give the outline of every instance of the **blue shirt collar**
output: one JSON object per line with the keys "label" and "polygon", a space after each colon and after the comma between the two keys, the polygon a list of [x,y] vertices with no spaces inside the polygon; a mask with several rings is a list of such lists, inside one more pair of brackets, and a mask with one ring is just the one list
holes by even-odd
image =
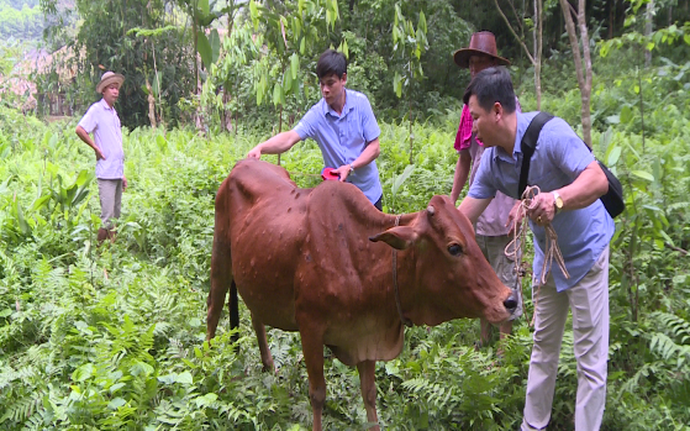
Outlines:
{"label": "blue shirt collar", "polygon": [[321,100],[322,106],[322,112],[324,116],[330,116],[337,119],[345,117],[354,107],[351,101],[351,95],[349,89],[345,88],[346,100],[341,115],[337,114],[326,102],[323,96]]}

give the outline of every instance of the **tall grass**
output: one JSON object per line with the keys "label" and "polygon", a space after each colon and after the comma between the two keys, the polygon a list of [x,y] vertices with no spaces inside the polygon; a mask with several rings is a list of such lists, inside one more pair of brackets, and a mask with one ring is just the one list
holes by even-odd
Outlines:
{"label": "tall grass", "polygon": [[[213,224],[213,201],[216,190],[236,162],[267,135],[245,128],[233,134],[203,137],[185,129],[167,131],[140,129],[125,134],[126,172],[131,187],[125,192],[117,243],[96,248],[94,244],[99,212],[91,149],[76,139],[73,122],[47,125],[2,110],[13,121],[0,128],[0,414],[0,429],[257,429],[296,430],[309,428],[311,417],[306,374],[298,335],[270,329],[270,346],[279,370],[276,375],[264,374],[246,309],[242,308],[239,350],[233,349],[225,315],[212,348],[203,343]],[[611,258],[611,360],[605,429],[683,429],[690,420],[689,352],[688,260],[681,250],[690,246],[687,195],[690,175],[686,142],[690,135],[690,124],[683,116],[663,117],[660,105],[651,111],[668,133],[649,133],[643,145],[632,115],[624,125],[614,119],[596,133],[595,153],[617,171],[625,186],[629,209],[619,220]],[[524,318],[515,324],[513,335],[503,346],[503,357],[496,356],[496,345],[475,350],[479,326],[471,320],[457,320],[434,328],[408,328],[404,352],[395,360],[377,365],[379,420],[386,429],[515,429],[520,422],[532,334]],[[431,124],[414,124],[414,169],[408,169],[409,129],[408,124],[382,124],[382,152],[378,162],[384,189],[384,210],[397,213],[422,210],[433,194],[449,194],[456,157],[452,148],[458,112]],[[327,404],[323,418],[326,429],[365,429],[367,424],[356,373],[326,353]],[[576,372],[570,337],[564,341],[551,429],[571,429],[576,385]],[[306,141],[281,157],[281,162],[301,187],[317,186],[323,161],[316,145]],[[553,113],[567,115],[578,100],[546,100]],[[530,287],[525,283],[526,316],[531,316]],[[608,98],[623,97],[613,91],[604,93]],[[263,157],[276,163],[277,156]]]}

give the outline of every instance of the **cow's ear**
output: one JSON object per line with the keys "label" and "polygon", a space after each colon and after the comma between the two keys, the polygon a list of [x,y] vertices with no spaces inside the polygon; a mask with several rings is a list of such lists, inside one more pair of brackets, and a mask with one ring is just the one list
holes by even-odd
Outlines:
{"label": "cow's ear", "polygon": [[370,238],[370,241],[375,242],[382,241],[388,244],[392,247],[399,250],[404,250],[413,244],[417,240],[417,235],[411,227],[407,226],[400,226],[391,228]]}

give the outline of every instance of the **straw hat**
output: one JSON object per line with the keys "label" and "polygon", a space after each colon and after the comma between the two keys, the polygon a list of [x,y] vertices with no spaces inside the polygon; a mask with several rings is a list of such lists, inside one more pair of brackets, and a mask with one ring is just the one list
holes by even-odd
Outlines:
{"label": "straw hat", "polygon": [[124,76],[118,73],[115,73],[111,71],[107,71],[102,75],[101,79],[96,88],[97,93],[103,93],[103,90],[113,83],[117,83],[120,88],[124,80]]}
{"label": "straw hat", "polygon": [[488,31],[483,31],[472,34],[468,48],[458,49],[454,54],[454,60],[457,65],[462,68],[469,68],[469,60],[472,55],[482,54],[483,55],[487,55],[495,59],[499,65],[510,66],[510,61],[497,55],[496,41],[494,34]]}

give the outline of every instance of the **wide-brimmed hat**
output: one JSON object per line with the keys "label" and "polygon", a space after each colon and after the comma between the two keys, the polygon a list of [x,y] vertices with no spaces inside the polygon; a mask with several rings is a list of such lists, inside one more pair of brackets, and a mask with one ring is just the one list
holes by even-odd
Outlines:
{"label": "wide-brimmed hat", "polygon": [[112,83],[117,83],[120,88],[125,80],[124,76],[118,73],[115,73],[111,71],[107,71],[102,75],[101,79],[96,88],[97,92],[100,93]]}
{"label": "wide-brimmed hat", "polygon": [[468,68],[470,56],[479,54],[487,55],[495,59],[499,65],[510,66],[510,61],[497,55],[496,41],[494,34],[488,31],[483,31],[472,34],[468,48],[463,48],[456,51],[453,56],[456,64],[462,68]]}

